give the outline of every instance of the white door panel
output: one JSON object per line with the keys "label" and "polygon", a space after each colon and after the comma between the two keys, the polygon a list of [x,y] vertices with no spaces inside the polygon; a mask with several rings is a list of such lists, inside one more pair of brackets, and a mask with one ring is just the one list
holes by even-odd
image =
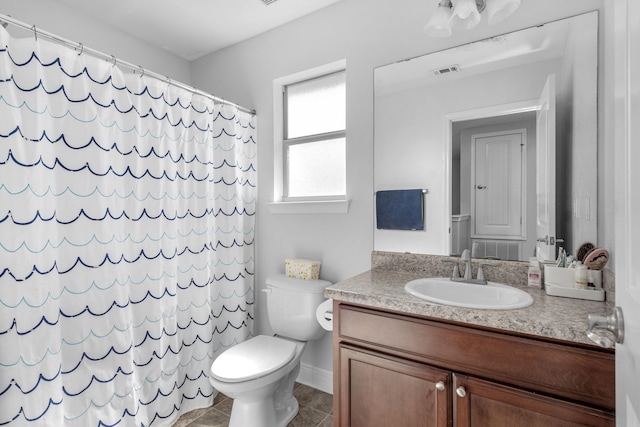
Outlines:
{"label": "white door panel", "polygon": [[640,265],[637,248],[640,237],[640,191],[638,187],[640,178],[640,0],[616,0],[614,5],[615,55],[615,147],[616,151],[615,242],[616,304],[623,312],[625,333],[623,343],[616,346],[616,417],[618,427],[640,426]]}

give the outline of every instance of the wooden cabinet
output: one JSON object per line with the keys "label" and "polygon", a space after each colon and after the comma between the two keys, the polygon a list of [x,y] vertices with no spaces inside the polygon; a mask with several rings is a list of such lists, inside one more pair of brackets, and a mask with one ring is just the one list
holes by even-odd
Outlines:
{"label": "wooden cabinet", "polygon": [[421,364],[344,346],[339,349],[341,361],[341,375],[349,379],[348,391],[342,394],[343,400],[340,405],[340,418],[347,421],[344,425],[355,427],[398,426],[424,426],[447,427],[452,403],[446,391],[450,389],[451,376],[449,372]]}
{"label": "wooden cabinet", "polygon": [[453,398],[455,410],[453,414],[454,425],[458,427],[485,426],[569,427],[588,426],[615,426],[613,414],[567,401],[467,376],[454,374],[453,390],[455,394]]}
{"label": "wooden cabinet", "polygon": [[334,426],[343,427],[410,426],[545,426],[615,426],[614,352],[589,346],[582,346],[506,334],[346,304],[335,301],[334,313]]}

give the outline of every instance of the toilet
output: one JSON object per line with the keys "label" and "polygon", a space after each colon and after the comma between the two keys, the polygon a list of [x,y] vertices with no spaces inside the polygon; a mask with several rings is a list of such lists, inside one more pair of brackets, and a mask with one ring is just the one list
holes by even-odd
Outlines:
{"label": "toilet", "polygon": [[229,349],[215,359],[211,367],[209,380],[214,388],[234,400],[229,427],[284,427],[294,418],[298,411],[298,403],[293,394],[293,386],[300,369],[300,360],[307,342],[316,340],[323,336],[326,331],[321,326],[316,316],[316,309],[324,300],[324,289],[332,283],[322,280],[307,280],[291,278],[284,275],[276,275],[266,278],[267,309],[269,322],[276,336],[258,335]]}

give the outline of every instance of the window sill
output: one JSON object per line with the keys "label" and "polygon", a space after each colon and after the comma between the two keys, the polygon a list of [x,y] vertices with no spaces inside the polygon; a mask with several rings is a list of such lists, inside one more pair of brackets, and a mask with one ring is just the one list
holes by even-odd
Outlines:
{"label": "window sill", "polygon": [[267,204],[270,212],[276,214],[328,214],[326,213],[334,214],[347,213],[349,206],[349,200],[327,200],[325,201],[315,201],[293,202],[272,202]]}

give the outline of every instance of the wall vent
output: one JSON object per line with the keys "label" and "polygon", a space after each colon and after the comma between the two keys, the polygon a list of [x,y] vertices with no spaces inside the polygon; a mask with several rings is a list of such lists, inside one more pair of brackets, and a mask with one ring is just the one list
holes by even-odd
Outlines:
{"label": "wall vent", "polygon": [[450,66],[433,70],[432,71],[434,75],[440,75],[447,74],[460,71],[460,69],[459,65],[452,65]]}
{"label": "wall vent", "polygon": [[483,258],[516,261],[521,260],[521,254],[523,250],[522,246],[522,242],[517,241],[499,240],[482,240],[472,239],[472,258]]}
{"label": "wall vent", "polygon": [[266,5],[270,5],[270,4],[275,2],[277,0],[260,0]]}

